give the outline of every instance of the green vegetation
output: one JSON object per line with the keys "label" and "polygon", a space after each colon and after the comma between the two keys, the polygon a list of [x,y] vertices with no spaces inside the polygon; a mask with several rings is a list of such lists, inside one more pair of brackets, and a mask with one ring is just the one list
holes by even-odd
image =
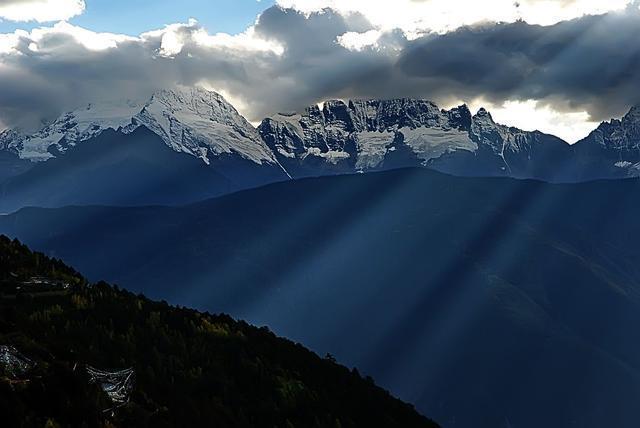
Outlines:
{"label": "green vegetation", "polygon": [[[0,278],[8,282],[32,276],[46,276],[73,284],[68,293],[59,295],[19,295],[15,298],[0,300],[0,344],[10,344],[36,362],[36,367],[25,379],[14,379],[0,373],[0,413],[2,426],[154,426],[269,427],[436,427],[434,423],[416,413],[412,407],[394,398],[367,379],[327,358],[322,359],[302,346],[277,337],[265,328],[257,328],[223,315],[212,315],[153,301],[103,283],[88,285],[80,275],[60,262],[30,251],[19,243],[0,236]],[[130,403],[111,414],[102,411],[110,407],[109,399],[97,386],[89,384],[83,364],[101,368],[136,368],[136,384]]]}

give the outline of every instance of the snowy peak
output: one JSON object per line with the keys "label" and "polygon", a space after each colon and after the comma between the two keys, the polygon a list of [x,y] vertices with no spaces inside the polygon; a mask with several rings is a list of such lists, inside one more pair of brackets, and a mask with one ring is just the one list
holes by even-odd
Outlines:
{"label": "snowy peak", "polygon": [[145,101],[127,100],[95,103],[62,115],[52,123],[34,134],[28,135],[6,131],[0,134],[0,147],[18,153],[21,158],[36,161],[43,161],[63,153],[70,148],[97,135],[109,128],[129,133],[141,126],[145,126],[160,136],[165,143],[176,151],[191,154],[208,163],[213,157],[225,154],[236,155],[259,164],[276,162],[269,148],[263,143],[254,127],[243,117],[218,93],[197,88],[178,88],[158,91]]}
{"label": "snowy peak", "polygon": [[251,127],[248,121],[229,103],[225,100],[223,96],[215,92],[206,90],[199,88],[186,88],[179,90],[162,90],[153,94],[148,102],[144,105],[144,110],[157,110],[167,114],[189,118],[204,119],[211,122],[215,122],[232,126]]}
{"label": "snowy peak", "polygon": [[259,164],[276,162],[270,150],[261,139],[256,129],[230,104],[218,93],[196,88],[177,90],[163,90],[154,94],[139,113],[132,118],[132,124],[124,131],[129,132],[142,124],[160,136],[175,151],[188,153],[197,157],[208,163],[216,156],[236,154],[243,158]]}

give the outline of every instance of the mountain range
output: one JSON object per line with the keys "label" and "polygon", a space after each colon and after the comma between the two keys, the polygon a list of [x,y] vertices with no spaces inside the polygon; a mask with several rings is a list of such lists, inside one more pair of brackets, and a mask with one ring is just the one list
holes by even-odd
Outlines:
{"label": "mountain range", "polygon": [[375,378],[381,385],[446,427],[474,428],[564,426],[633,428],[640,419],[637,399],[640,395],[640,268],[636,226],[640,211],[633,195],[640,190],[638,179],[559,184],[504,178],[464,178],[418,168],[371,173],[310,178],[273,184],[179,207],[71,207],[55,209],[28,208],[0,217],[0,232],[18,238],[49,255],[67,260],[94,280],[106,279],[137,293],[208,311],[225,312],[305,344],[320,355],[329,354]]}
{"label": "mountain range", "polygon": [[[217,93],[196,88],[176,88],[156,92],[145,100],[96,103],[65,114],[32,135],[8,129],[0,133],[0,211],[9,212],[28,205],[51,206],[92,203],[137,205],[186,203],[275,182],[313,176],[358,173],[408,167],[424,167],[459,176],[501,176],[538,179],[549,182],[572,182],[640,176],[640,107],[635,107],[622,119],[603,123],[581,142],[571,145],[556,137],[537,131],[530,132],[495,123],[490,113],[483,109],[472,115],[466,105],[444,111],[430,101],[413,99],[328,101],[322,107],[312,106],[299,113],[280,113],[264,120],[256,129]],[[169,187],[169,192],[157,191]]]}

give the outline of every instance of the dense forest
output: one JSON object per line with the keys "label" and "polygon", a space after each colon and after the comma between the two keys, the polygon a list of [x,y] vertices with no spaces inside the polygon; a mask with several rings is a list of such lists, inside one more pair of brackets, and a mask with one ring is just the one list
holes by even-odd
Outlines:
{"label": "dense forest", "polygon": [[[82,426],[95,427],[128,426],[297,427],[433,427],[437,425],[374,384],[373,380],[340,365],[330,356],[321,358],[300,345],[277,337],[266,328],[257,328],[225,315],[213,315],[150,300],[102,282],[91,285],[79,274],[59,261],[31,251],[19,242],[0,236],[0,344],[12,347],[33,362],[33,367],[24,374],[8,373],[0,360],[0,412],[3,426]],[[113,411],[110,399],[97,385],[89,382],[86,365],[113,370],[131,368],[135,369],[135,384],[127,404]],[[17,292],[14,284],[22,284],[34,277],[44,277],[68,284],[68,288],[52,293],[29,293],[24,287]]]}

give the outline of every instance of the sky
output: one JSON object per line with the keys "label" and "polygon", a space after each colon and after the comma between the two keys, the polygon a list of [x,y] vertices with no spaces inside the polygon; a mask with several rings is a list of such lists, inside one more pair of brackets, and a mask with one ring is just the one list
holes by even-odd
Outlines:
{"label": "sky", "polygon": [[[179,2],[171,0],[85,0],[84,6],[73,8],[79,2],[58,2],[69,3],[69,15],[75,10],[81,13],[66,19],[71,23],[94,31],[119,33],[135,36],[150,30],[161,28],[165,25],[177,22],[186,22],[191,18],[196,17],[202,26],[213,32],[239,33],[243,31],[254,22],[260,12],[273,5],[274,1],[238,0],[184,0]],[[41,24],[34,21],[13,21],[5,19],[0,22],[0,32],[11,32],[17,29],[33,29]],[[0,5],[10,2],[0,0]],[[67,18],[63,15],[55,18]]]}
{"label": "sky", "polygon": [[299,110],[328,99],[417,97],[429,99],[446,109],[466,102],[473,111],[485,106],[497,121],[527,130],[537,129],[557,135],[572,143],[587,135],[599,122],[623,115],[631,106],[640,103],[640,2],[627,0],[486,0],[482,2],[467,0],[181,0],[0,0],[0,128],[35,129],[64,112],[91,102],[121,98],[144,98],[157,89],[178,85],[197,85],[222,93],[253,123],[278,112]]}

